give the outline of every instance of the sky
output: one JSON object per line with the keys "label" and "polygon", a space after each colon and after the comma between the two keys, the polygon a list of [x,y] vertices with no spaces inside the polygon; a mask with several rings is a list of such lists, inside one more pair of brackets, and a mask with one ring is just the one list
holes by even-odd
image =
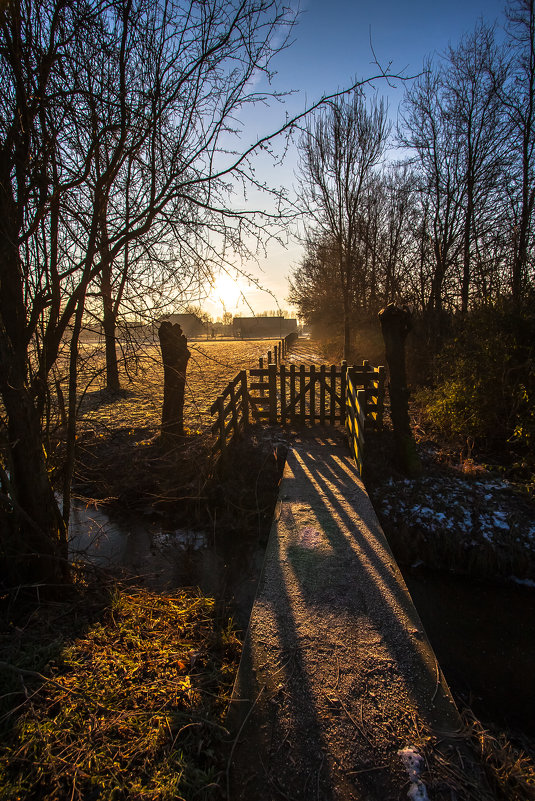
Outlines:
{"label": "sky", "polygon": [[[393,73],[414,76],[420,72],[426,56],[444,53],[449,44],[455,46],[464,33],[470,33],[481,18],[491,24],[496,22],[499,30],[504,21],[504,0],[451,0],[439,2],[423,0],[302,0],[298,22],[292,33],[292,44],[278,55],[272,66],[278,72],[271,87],[283,91],[294,91],[283,104],[275,103],[268,109],[258,108],[243,115],[243,139],[248,141],[278,127],[287,113],[293,116],[321,97],[351,85],[355,78],[362,80],[378,74],[373,52],[382,67]],[[276,308],[289,308],[287,277],[302,258],[303,249],[290,226],[285,232],[287,243],[285,248],[272,242],[268,245],[266,254],[239,264],[239,268],[257,279],[269,292],[260,292],[242,278],[235,283],[227,277],[218,280],[212,298],[202,306],[216,318],[223,310],[246,315]],[[296,185],[297,149],[294,143],[281,166],[276,167],[262,154],[256,161],[257,176],[292,190]],[[403,82],[396,82],[396,88],[389,87],[384,80],[374,81],[375,91],[388,99],[390,117],[395,121],[404,91]],[[248,201],[266,205],[269,201],[253,193]]]}

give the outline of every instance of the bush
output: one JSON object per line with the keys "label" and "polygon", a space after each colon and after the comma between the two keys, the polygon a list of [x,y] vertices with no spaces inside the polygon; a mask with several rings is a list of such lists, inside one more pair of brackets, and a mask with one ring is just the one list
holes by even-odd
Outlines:
{"label": "bush", "polygon": [[508,302],[477,309],[461,320],[454,320],[452,335],[436,359],[433,387],[418,391],[414,397],[423,407],[425,417],[436,431],[447,438],[465,441],[467,437],[473,437],[489,445],[503,447],[508,441],[527,454],[535,439],[535,318],[531,312],[515,313]]}

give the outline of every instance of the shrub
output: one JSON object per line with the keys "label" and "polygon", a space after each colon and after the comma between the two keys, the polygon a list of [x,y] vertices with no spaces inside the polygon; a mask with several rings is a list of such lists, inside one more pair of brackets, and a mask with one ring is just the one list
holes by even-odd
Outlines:
{"label": "shrub", "polygon": [[448,438],[464,440],[470,436],[495,446],[502,446],[509,441],[527,453],[535,438],[535,318],[531,312],[515,313],[508,302],[473,310],[465,319],[454,320],[452,334],[435,361],[434,386],[416,392],[415,398],[423,407],[425,416],[438,433]]}

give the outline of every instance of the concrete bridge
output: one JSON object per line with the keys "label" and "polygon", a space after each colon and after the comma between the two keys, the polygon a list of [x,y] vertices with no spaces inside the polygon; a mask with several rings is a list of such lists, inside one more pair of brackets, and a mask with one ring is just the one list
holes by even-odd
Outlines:
{"label": "concrete bridge", "polygon": [[456,794],[456,788],[477,788],[478,798],[486,798],[481,779],[460,737],[460,719],[450,693],[341,432],[317,427],[301,431],[289,449],[262,573],[247,635],[228,719],[233,738],[228,771],[229,798],[233,801],[265,801],[279,799],[306,801],[417,799],[466,798],[472,795]]}

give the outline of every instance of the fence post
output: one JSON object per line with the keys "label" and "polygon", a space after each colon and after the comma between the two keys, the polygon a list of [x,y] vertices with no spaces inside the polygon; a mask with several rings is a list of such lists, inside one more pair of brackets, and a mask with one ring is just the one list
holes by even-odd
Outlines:
{"label": "fence post", "polygon": [[356,447],[357,451],[357,462],[360,476],[362,477],[363,470],[364,448],[364,433],[363,418],[365,417],[366,399],[366,390],[359,390],[356,392],[357,408],[357,412],[356,417],[358,422],[357,435],[357,443]]}
{"label": "fence post", "polygon": [[286,368],[284,364],[280,364],[280,392],[281,414],[281,424],[286,426]]}
{"label": "fence post", "polygon": [[274,347],[274,361],[275,365],[278,365],[279,361],[278,358],[279,354],[278,351],[278,347],[276,344]]}
{"label": "fence post", "polygon": [[245,369],[240,372],[241,387],[242,397],[242,419],[245,429],[249,424],[249,402],[247,384],[247,373]]}
{"label": "fence post", "polygon": [[269,420],[271,424],[277,423],[277,365],[269,363],[268,368],[269,373],[268,378],[269,406],[270,404],[269,413]]}
{"label": "fence post", "polygon": [[268,351],[267,357],[268,367],[272,362],[272,352],[270,351]]}
{"label": "fence post", "polygon": [[[259,367],[261,371],[263,368],[263,357],[259,357]],[[264,389],[260,388],[259,392],[259,396],[260,398],[264,398]],[[259,376],[259,383],[264,383],[264,378],[261,374],[261,376]]]}
{"label": "fence post", "polygon": [[218,396],[217,401],[218,414],[219,430],[219,436],[221,453],[224,454],[226,447],[225,425],[224,410],[224,399],[222,396]]}
{"label": "fence post", "polygon": [[347,370],[347,361],[343,360],[341,364],[341,373],[340,396],[340,422],[342,425],[345,423],[346,407],[346,392]]}
{"label": "fence post", "polygon": [[376,420],[377,430],[382,431],[383,426],[384,408],[385,380],[385,366],[378,366],[378,375],[377,379],[378,383],[377,392],[377,416]]}

